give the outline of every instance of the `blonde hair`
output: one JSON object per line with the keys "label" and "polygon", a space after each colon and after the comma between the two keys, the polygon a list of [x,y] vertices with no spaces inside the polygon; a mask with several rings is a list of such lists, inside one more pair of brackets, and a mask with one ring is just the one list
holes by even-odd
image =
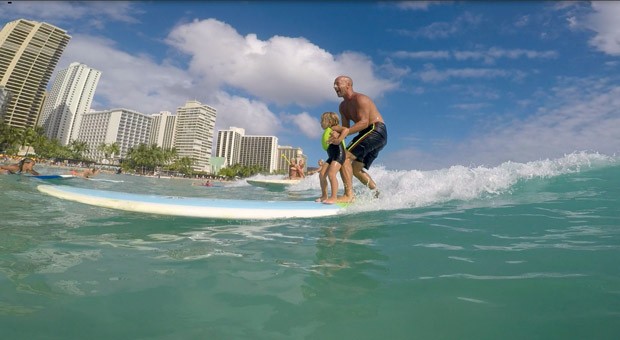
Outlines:
{"label": "blonde hair", "polygon": [[324,112],[322,115],[321,120],[321,124],[325,123],[329,127],[335,126],[340,124],[338,115],[334,112]]}

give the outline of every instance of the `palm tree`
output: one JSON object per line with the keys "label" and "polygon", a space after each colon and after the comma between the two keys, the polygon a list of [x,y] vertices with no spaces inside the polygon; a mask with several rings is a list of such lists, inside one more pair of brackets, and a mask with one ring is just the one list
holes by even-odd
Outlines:
{"label": "palm tree", "polygon": [[22,133],[20,129],[13,127],[2,121],[0,124],[0,151],[9,154],[16,154],[19,150],[19,146],[20,140]]}
{"label": "palm tree", "polygon": [[107,151],[108,152],[111,154],[111,158],[114,159],[115,155],[120,154],[121,150],[119,144],[116,142],[109,144]]}
{"label": "palm tree", "polygon": [[21,147],[27,146],[26,154],[29,154],[31,145],[36,141],[38,137],[44,135],[44,132],[43,127],[38,126],[33,128],[31,127],[23,129],[21,135]]}
{"label": "palm tree", "polygon": [[170,169],[181,173],[185,175],[190,175],[194,172],[192,167],[195,161],[191,158],[186,156],[177,159],[170,165]]}
{"label": "palm tree", "polygon": [[110,144],[102,143],[97,147],[98,151],[100,151],[104,153],[105,160],[106,159],[112,158],[113,161],[115,155],[120,153],[120,147],[117,142],[115,142]]}
{"label": "palm tree", "polygon": [[87,143],[83,141],[73,140],[72,140],[69,145],[72,153],[72,158],[81,160],[85,158],[84,157],[83,154],[89,151],[89,147]]}
{"label": "palm tree", "polygon": [[131,169],[138,170],[143,174],[147,171],[154,171],[159,167],[163,167],[169,164],[174,159],[177,157],[177,153],[176,149],[163,149],[155,144],[148,145],[144,144],[140,144],[133,147],[128,150],[125,161],[123,163],[123,168],[127,170]]}

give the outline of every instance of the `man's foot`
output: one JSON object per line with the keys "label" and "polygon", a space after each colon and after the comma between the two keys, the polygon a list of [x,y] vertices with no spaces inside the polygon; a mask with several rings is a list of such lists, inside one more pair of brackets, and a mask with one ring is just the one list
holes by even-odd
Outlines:
{"label": "man's foot", "polygon": [[328,198],[324,197],[319,197],[321,198],[318,198],[314,201],[317,202],[322,202],[326,200]]}

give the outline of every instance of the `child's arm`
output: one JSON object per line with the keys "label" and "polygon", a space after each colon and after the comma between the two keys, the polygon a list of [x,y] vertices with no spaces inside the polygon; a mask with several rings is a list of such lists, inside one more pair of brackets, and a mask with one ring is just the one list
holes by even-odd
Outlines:
{"label": "child's arm", "polygon": [[339,144],[345,139],[348,134],[349,130],[349,128],[342,126],[336,125],[331,127],[331,129],[339,134],[338,138],[333,137],[329,139],[330,144],[334,144],[338,145]]}

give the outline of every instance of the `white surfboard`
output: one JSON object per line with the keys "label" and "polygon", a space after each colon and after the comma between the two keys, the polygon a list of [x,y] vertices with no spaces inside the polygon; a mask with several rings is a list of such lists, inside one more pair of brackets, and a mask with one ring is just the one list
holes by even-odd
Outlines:
{"label": "white surfboard", "polygon": [[255,219],[308,218],[331,216],[341,213],[345,208],[346,204],[324,204],[311,201],[272,201],[246,200],[193,197],[185,197],[139,194],[56,185],[38,185],[38,190],[49,195],[63,199],[101,207],[136,212],[165,215],[221,219]]}
{"label": "white surfboard", "polygon": [[271,189],[284,189],[286,186],[299,183],[302,179],[255,179],[253,180],[247,179],[246,182],[251,185]]}

